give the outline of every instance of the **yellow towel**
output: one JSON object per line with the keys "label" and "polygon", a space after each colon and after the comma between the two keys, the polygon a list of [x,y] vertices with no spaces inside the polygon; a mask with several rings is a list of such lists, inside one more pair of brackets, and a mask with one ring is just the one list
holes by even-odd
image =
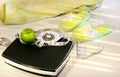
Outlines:
{"label": "yellow towel", "polygon": [[46,18],[56,16],[62,13],[64,13],[77,7],[84,5],[92,5],[97,4],[102,2],[102,0],[7,0],[6,3],[1,6],[0,7],[0,19],[6,24],[21,24],[29,22],[35,21]]}

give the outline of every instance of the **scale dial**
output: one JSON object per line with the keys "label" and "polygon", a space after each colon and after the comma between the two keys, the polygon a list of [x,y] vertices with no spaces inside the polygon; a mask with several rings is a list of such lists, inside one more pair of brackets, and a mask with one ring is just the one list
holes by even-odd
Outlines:
{"label": "scale dial", "polygon": [[63,32],[62,34],[59,30],[53,29],[43,29],[45,30],[41,30],[37,31],[36,39],[40,41],[41,43],[45,43],[49,45],[50,45],[58,41],[59,39],[64,37]]}

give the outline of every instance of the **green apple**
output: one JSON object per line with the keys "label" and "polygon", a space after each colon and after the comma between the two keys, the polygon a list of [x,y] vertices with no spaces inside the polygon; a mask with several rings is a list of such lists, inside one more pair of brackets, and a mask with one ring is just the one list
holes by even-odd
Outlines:
{"label": "green apple", "polygon": [[20,33],[20,37],[23,43],[24,42],[26,44],[31,44],[35,41],[36,35],[34,30],[30,28],[27,28],[21,31],[23,32]]}

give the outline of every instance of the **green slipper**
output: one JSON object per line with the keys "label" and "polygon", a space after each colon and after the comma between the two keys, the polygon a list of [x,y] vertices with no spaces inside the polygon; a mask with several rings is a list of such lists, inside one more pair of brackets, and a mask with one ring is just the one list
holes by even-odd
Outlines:
{"label": "green slipper", "polygon": [[93,29],[99,32],[99,33],[95,35],[94,39],[97,39],[102,37],[112,32],[112,30],[111,26],[110,26],[107,24],[99,24],[101,25],[93,26],[92,27]]}
{"label": "green slipper", "polygon": [[89,13],[86,11],[82,11],[76,14],[74,13],[67,14],[65,18],[60,24],[59,28],[64,31],[71,31],[77,27],[77,26],[82,24],[86,22],[89,18]]}
{"label": "green slipper", "polygon": [[86,22],[88,23],[86,23],[79,27],[73,30],[72,34],[72,38],[77,41],[81,42],[85,42],[92,41],[96,39],[100,38],[108,34],[112,31],[112,28],[107,24],[102,24],[95,26],[91,26],[90,23]]}

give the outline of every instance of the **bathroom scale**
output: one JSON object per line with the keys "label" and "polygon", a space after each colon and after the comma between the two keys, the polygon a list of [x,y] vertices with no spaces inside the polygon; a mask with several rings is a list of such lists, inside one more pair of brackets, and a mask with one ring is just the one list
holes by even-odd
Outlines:
{"label": "bathroom scale", "polygon": [[30,45],[22,44],[18,38],[16,38],[6,49],[3,53],[2,56],[4,61],[9,64],[13,66],[21,69],[27,71],[43,75],[47,75],[54,76],[58,75],[60,72],[64,67],[68,60],[70,56],[71,50],[73,46],[73,42],[71,41],[69,41],[66,45],[60,46],[46,46],[40,47],[40,48],[35,45]]}

